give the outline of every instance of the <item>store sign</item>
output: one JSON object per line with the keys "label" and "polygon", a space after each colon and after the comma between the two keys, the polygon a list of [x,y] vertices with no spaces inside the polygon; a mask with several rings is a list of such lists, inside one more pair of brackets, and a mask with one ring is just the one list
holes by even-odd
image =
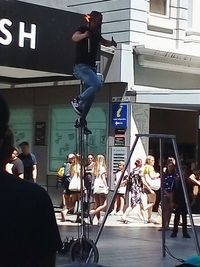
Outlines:
{"label": "store sign", "polygon": [[74,52],[75,46],[71,39],[73,33],[77,27],[84,23],[83,15],[51,8],[41,6],[12,0],[1,0],[0,17],[0,66],[3,66],[44,71],[72,75],[74,59]]}
{"label": "store sign", "polygon": [[[19,47],[24,47],[25,39],[29,39],[30,41],[30,47],[31,49],[35,49],[36,47],[36,26],[35,24],[31,24],[30,26],[31,28],[30,32],[25,32],[25,23],[23,22],[19,22],[19,29],[18,27],[19,33],[19,38],[18,43]],[[13,24],[11,20],[4,18],[0,20],[0,33],[4,35],[4,37],[0,37],[0,44],[5,45],[9,45],[11,44],[13,39],[12,34],[12,32],[8,30],[12,25]]]}

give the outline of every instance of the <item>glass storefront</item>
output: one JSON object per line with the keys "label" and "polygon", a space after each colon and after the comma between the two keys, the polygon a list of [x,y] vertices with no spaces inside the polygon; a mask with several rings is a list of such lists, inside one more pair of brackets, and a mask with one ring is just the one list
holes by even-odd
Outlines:
{"label": "glass storefront", "polygon": [[[77,134],[74,124],[77,117],[73,110],[70,106],[52,106],[51,109],[50,133],[49,160],[49,172],[55,172],[62,165],[65,160],[67,154],[72,153],[76,153],[78,145]],[[99,103],[92,107],[87,119],[88,123],[88,128],[92,130],[92,135],[89,135],[87,139],[87,153],[93,153],[94,155],[101,154],[106,154],[107,136],[108,104]]]}
{"label": "glass storefront", "polygon": [[31,108],[11,108],[10,111],[10,127],[14,135],[15,141],[15,146],[18,146],[21,142],[25,141],[29,142],[30,146],[32,145],[33,135],[33,109]]}

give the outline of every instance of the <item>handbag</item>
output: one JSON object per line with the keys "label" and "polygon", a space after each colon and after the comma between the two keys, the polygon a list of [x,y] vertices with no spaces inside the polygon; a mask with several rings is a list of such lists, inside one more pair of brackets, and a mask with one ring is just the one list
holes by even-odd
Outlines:
{"label": "handbag", "polygon": [[153,178],[155,179],[151,178],[151,176],[149,174],[149,168],[147,165],[144,170],[144,176],[147,182],[151,188],[151,189],[156,191],[160,189],[161,185],[161,181],[160,177],[158,178]]}
{"label": "handbag", "polygon": [[57,172],[57,176],[61,178],[64,176],[65,168],[63,165],[62,168],[61,166]]}
{"label": "handbag", "polygon": [[120,188],[119,186],[117,193],[121,194],[125,194],[126,192],[126,186],[121,186]]}
{"label": "handbag", "polygon": [[81,188],[81,180],[79,176],[73,176],[71,179],[70,183],[69,184],[69,189],[70,191],[74,191],[79,192]]}
{"label": "handbag", "polygon": [[147,180],[147,181],[153,191],[154,189],[155,191],[160,189],[161,185],[161,179],[159,178],[152,179],[150,176]]}
{"label": "handbag", "polygon": [[57,188],[58,190],[59,186],[63,186],[63,182],[64,172],[65,170],[64,165],[62,168],[61,166],[57,172],[56,189]]}
{"label": "handbag", "polygon": [[101,177],[97,177],[96,179],[95,177],[93,189],[93,194],[108,194],[108,186],[106,185],[105,184]]}

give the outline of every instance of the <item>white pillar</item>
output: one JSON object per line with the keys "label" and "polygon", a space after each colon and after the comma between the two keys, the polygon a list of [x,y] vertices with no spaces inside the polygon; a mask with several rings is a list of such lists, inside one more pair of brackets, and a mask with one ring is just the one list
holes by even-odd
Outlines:
{"label": "white pillar", "polygon": [[188,25],[189,27],[187,31],[187,36],[195,35],[199,36],[200,34],[200,18],[199,14],[200,8],[200,1],[198,0],[190,0],[189,3],[189,8],[188,13],[189,11],[188,21]]}
{"label": "white pillar", "polygon": [[[131,147],[135,140],[135,134],[149,134],[149,130],[150,110],[150,105],[148,104],[140,104],[132,103],[131,121],[131,125],[130,142]],[[130,164],[131,170],[134,166],[134,163],[137,158],[141,158],[144,164],[144,162],[148,153],[149,140],[145,137],[146,138],[139,138],[138,142],[134,151],[133,154]]]}
{"label": "white pillar", "polygon": [[189,0],[193,3],[191,3],[192,5],[192,25],[191,25],[192,27],[191,28],[195,31],[200,33],[200,18],[199,14],[200,8],[200,1],[198,0],[191,0],[193,1]]}

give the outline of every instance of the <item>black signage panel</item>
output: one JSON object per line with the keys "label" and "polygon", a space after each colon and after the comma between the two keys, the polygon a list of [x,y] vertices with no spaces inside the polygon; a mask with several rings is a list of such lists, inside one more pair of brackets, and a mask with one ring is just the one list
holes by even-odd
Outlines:
{"label": "black signage panel", "polygon": [[46,123],[44,122],[36,122],[35,125],[35,145],[43,146],[45,145],[45,141],[46,127]]}
{"label": "black signage panel", "polygon": [[77,27],[84,23],[84,16],[80,14],[60,10],[12,0],[1,0],[0,15],[0,66],[5,66],[51,72],[71,75],[73,67],[75,46],[71,39],[73,33]]}

